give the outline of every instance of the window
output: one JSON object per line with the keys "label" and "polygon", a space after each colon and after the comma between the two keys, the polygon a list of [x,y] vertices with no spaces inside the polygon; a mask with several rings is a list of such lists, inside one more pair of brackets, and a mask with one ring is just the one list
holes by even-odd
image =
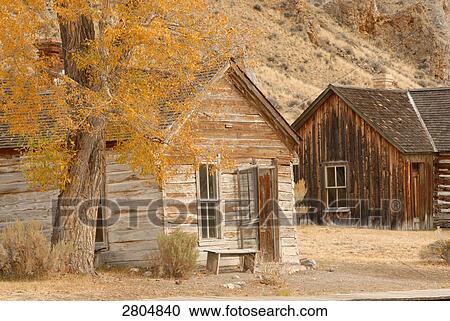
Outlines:
{"label": "window", "polygon": [[96,250],[104,249],[107,248],[108,243],[106,227],[106,215],[105,199],[106,187],[105,183],[106,181],[104,176],[103,178],[103,185],[101,191],[100,199],[100,203],[98,208],[96,226],[96,232],[95,236]]}
{"label": "window", "polygon": [[95,241],[97,243],[104,243],[105,241],[105,230],[103,214],[103,208],[101,204],[98,210],[96,226],[96,230]]}
{"label": "window", "polygon": [[219,183],[218,171],[213,168],[213,165],[207,164],[201,164],[199,170],[199,203],[201,236],[202,239],[215,239],[220,238],[221,232],[220,228],[221,224],[220,213],[219,209],[220,205],[218,185]]}
{"label": "window", "polygon": [[294,183],[298,183],[300,180],[300,169],[299,165],[293,165],[293,171],[294,179]]}
{"label": "window", "polygon": [[327,208],[344,208],[348,206],[346,201],[347,197],[346,170],[346,165],[334,165],[330,166],[325,166],[325,177],[327,204]]}
{"label": "window", "polygon": [[251,168],[242,170],[238,170],[238,179],[239,201],[240,215],[243,222],[247,222],[258,217],[258,201],[257,170],[256,166]]}

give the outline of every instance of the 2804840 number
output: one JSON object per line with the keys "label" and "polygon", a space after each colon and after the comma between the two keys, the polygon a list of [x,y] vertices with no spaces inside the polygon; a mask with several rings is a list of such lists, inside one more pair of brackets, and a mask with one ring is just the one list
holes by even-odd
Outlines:
{"label": "2804840 number", "polygon": [[160,305],[152,305],[148,306],[144,305],[123,305],[123,312],[122,316],[180,316],[180,307],[177,305],[170,305],[166,306]]}

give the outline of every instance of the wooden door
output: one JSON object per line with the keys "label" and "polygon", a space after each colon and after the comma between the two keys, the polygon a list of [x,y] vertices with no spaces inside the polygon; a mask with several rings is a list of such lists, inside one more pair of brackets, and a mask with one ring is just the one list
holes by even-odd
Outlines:
{"label": "wooden door", "polygon": [[275,227],[274,200],[275,199],[273,189],[274,185],[273,176],[273,171],[269,169],[258,169],[258,193],[259,215],[259,249],[261,253],[261,258],[263,262],[272,262],[276,260],[275,245],[275,234],[276,236]]}
{"label": "wooden door", "polygon": [[411,180],[410,184],[411,206],[411,216],[413,221],[412,224],[413,229],[423,229],[425,222],[425,212],[423,197],[423,187],[424,181],[423,177],[424,173],[424,163],[411,163]]}

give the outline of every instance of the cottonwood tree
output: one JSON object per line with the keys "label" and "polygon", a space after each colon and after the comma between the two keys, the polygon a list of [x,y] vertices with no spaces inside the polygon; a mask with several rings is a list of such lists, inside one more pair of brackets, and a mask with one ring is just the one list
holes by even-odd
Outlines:
{"label": "cottonwood tree", "polygon": [[[21,139],[25,162],[25,172],[30,181],[43,188],[59,188],[60,192],[51,242],[75,242],[75,248],[71,260],[74,271],[82,273],[94,273],[95,224],[105,169],[106,135],[111,134],[118,143],[115,148],[120,155],[120,160],[129,163],[139,174],[152,174],[160,181],[164,180],[172,161],[167,155],[175,153],[188,157],[198,151],[193,143],[193,134],[187,121],[174,135],[173,129],[162,125],[168,115],[187,118],[193,109],[192,99],[172,99],[176,93],[182,93],[184,88],[200,90],[201,84],[196,83],[196,75],[206,68],[212,67],[230,55],[232,33],[225,19],[210,11],[205,0],[91,0],[0,0],[0,36],[1,122],[6,123],[10,132]],[[50,57],[40,54],[37,45],[43,37],[60,36],[63,52],[65,75],[56,75],[49,70],[49,65],[56,63]],[[90,205],[75,211],[72,207],[87,199]]]}

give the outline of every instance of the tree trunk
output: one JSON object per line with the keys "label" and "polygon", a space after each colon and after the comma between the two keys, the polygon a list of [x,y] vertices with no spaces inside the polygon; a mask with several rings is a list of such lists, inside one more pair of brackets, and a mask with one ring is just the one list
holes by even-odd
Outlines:
{"label": "tree trunk", "polygon": [[[52,244],[63,242],[74,243],[75,249],[71,256],[71,263],[73,272],[94,274],[94,259],[96,224],[98,210],[105,173],[105,120],[100,116],[91,116],[87,119],[92,130],[84,129],[72,134],[75,144],[76,154],[70,166],[69,173],[70,181],[59,195],[55,218],[53,227]],[[93,20],[82,15],[77,21],[65,21],[60,18],[60,27],[66,75],[83,87],[95,90],[93,83],[87,70],[78,69],[72,57],[72,52],[81,52],[86,49],[85,44],[87,40],[95,39],[95,32]],[[82,108],[86,106],[72,106],[72,108]]]}
{"label": "tree trunk", "polygon": [[52,239],[52,245],[61,242],[69,242],[74,244],[74,251],[71,256],[71,267],[74,272],[95,274],[94,263],[95,239],[97,215],[100,202],[102,186],[104,185],[106,161],[105,163],[105,147],[104,120],[93,118],[90,121],[95,130],[91,132],[79,132],[75,138],[75,144],[77,148],[77,153],[71,165],[69,174],[70,182],[63,191],[59,194],[56,215],[54,223]]}

